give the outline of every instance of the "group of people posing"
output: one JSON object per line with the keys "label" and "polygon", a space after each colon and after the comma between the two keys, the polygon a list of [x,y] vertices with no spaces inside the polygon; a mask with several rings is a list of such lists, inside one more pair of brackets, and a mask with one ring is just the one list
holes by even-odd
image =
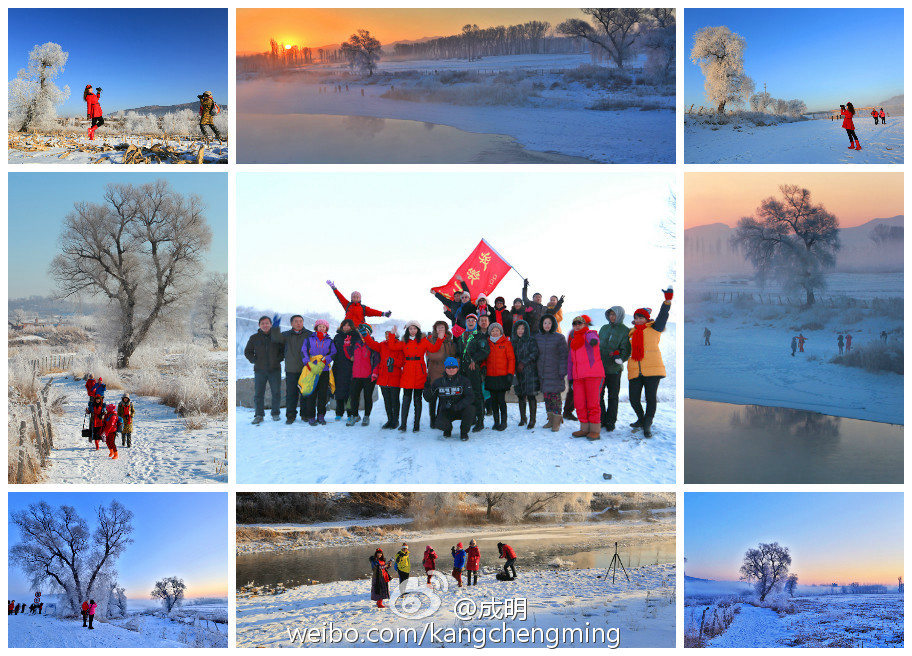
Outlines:
{"label": "group of people posing", "polygon": [[[483,429],[486,415],[493,416],[493,430],[504,431],[508,423],[506,397],[511,388],[519,401],[519,426],[536,427],[539,392],[543,397],[547,417],[544,426],[558,432],[565,417],[581,423],[571,436],[599,440],[602,428],[612,432],[616,427],[621,379],[626,363],[630,404],[637,418],[630,426],[651,438],[659,383],[666,374],[659,344],[668,319],[673,289],[663,290],[664,300],[656,318],[649,307],[635,310],[632,328],[624,324],[625,310],[617,305],[605,312],[606,323],[596,333],[589,315],[575,316],[569,336],[560,333],[563,296],[543,305],[541,293],[527,298],[528,281],[509,309],[501,296],[490,306],[482,295],[473,302],[465,284],[461,296],[453,300],[434,292],[444,305],[447,321],[437,321],[426,334],[418,321],[408,321],[401,336],[396,325],[378,340],[365,318],[391,315],[364,305],[358,291],[347,298],[327,280],[346,313],[334,336],[329,335],[329,322],[318,319],[308,331],[300,314],[292,316],[290,330],[281,331],[278,318],[260,317],[258,330],[247,342],[244,355],[254,366],[254,425],[265,420],[265,386],[271,387],[271,418],[280,420],[281,361],[285,362],[286,424],[294,423],[298,414],[311,425],[324,424],[330,391],[335,401],[335,421],[347,420],[347,426],[370,425],[374,387],[379,385],[388,420],[381,428],[407,431],[412,411],[412,432],[420,431],[423,401],[427,402],[431,426],[450,438],[454,422],[459,422],[461,440]],[[314,364],[320,375],[302,390],[298,383],[309,375]]]}
{"label": "group of people posing", "polygon": [[88,438],[90,442],[94,441],[95,451],[99,450],[99,442],[104,441],[109,450],[109,458],[116,460],[119,456],[117,446],[117,433],[121,433],[121,447],[132,447],[132,436],[135,413],[135,407],[128,393],[124,393],[116,407],[113,403],[105,405],[104,395],[107,388],[101,376],[96,380],[90,373],[85,384],[89,401],[85,412],[88,420]]}
{"label": "group of people posing", "polygon": [[[383,600],[390,598],[389,585],[391,578],[389,571],[391,567],[398,574],[400,596],[407,594],[407,587],[412,568],[408,543],[403,543],[393,558],[387,561],[381,548],[377,548],[375,552],[369,559],[372,568],[371,589],[371,600],[376,602],[378,608],[385,608]],[[450,549],[453,564],[451,575],[459,587],[463,587],[463,570],[466,576],[465,586],[477,585],[481,559],[481,554],[476,541],[472,539],[466,549],[461,541]],[[497,546],[500,559],[504,559],[503,574],[497,576],[502,580],[514,580],[516,576],[515,562],[517,557],[514,549],[508,544],[498,542]],[[431,588],[433,575],[440,569],[437,563],[439,558],[432,546],[427,545],[422,558],[422,564],[427,580],[427,586]]]}
{"label": "group of people posing", "polygon": [[24,614],[27,609],[29,614],[42,614],[43,604],[40,591],[35,594],[33,602],[27,606],[24,602],[21,603],[14,600],[8,600],[8,614],[13,615]]}

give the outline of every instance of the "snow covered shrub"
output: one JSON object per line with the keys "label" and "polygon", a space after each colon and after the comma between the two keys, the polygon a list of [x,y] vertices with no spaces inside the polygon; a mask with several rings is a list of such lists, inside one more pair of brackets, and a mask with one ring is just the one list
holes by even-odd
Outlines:
{"label": "snow covered shrub", "polygon": [[881,317],[900,320],[904,318],[904,301],[903,297],[884,298],[876,297],[871,302],[871,308],[876,316]]}
{"label": "snow covered shrub", "polygon": [[455,70],[451,71],[443,71],[437,75],[437,79],[441,84],[450,85],[459,83],[478,82],[480,81],[480,77],[475,71],[459,70]]}
{"label": "snow covered shrub", "polygon": [[439,84],[432,86],[419,85],[407,88],[401,87],[389,90],[381,94],[382,98],[420,102],[439,102],[457,105],[478,106],[500,106],[504,105],[519,106],[526,106],[532,98],[539,95],[530,80],[526,80],[517,85],[478,83],[467,83],[450,87]]}
{"label": "snow covered shrub", "polygon": [[904,355],[903,340],[899,339],[890,341],[886,343],[878,341],[854,346],[852,350],[842,355],[836,356],[830,361],[834,363],[862,369],[873,372],[890,372],[903,375],[904,371],[904,364],[903,359]]}
{"label": "snow covered shrub", "polygon": [[227,139],[229,128],[229,120],[227,111],[224,110],[213,118],[214,124],[223,139]]}
{"label": "snow covered shrub", "polygon": [[184,109],[176,112],[169,112],[161,118],[161,129],[164,134],[169,135],[178,136],[196,134],[198,131],[198,122],[197,117],[191,109]]}
{"label": "snow covered shrub", "polygon": [[72,370],[74,377],[78,379],[84,379],[91,375],[96,378],[102,377],[108,389],[124,389],[124,384],[119,371],[113,367],[113,356],[105,358],[94,352],[82,350],[74,356]]}
{"label": "snow covered shrub", "polygon": [[783,593],[769,596],[765,600],[761,600],[755,597],[748,600],[748,603],[756,607],[771,609],[781,616],[789,614],[794,614],[798,612],[798,607],[787,595]]}
{"label": "snow covered shrub", "polygon": [[126,133],[133,135],[161,135],[158,117],[152,114],[141,114],[131,111],[125,114],[123,121],[123,128]]}

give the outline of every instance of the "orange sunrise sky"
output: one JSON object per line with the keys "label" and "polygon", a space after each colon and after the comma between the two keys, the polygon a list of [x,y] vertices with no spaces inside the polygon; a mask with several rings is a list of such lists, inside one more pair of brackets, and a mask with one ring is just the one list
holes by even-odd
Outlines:
{"label": "orange sunrise sky", "polygon": [[778,187],[782,184],[794,184],[810,189],[814,203],[822,203],[837,216],[842,227],[856,226],[876,218],[885,218],[903,214],[903,175],[899,173],[686,173],[684,189],[684,229],[715,223],[723,223],[734,226],[741,217],[750,216],[765,197],[779,196]]}
{"label": "orange sunrise sky", "polygon": [[477,24],[480,28],[521,23],[533,20],[548,21],[554,26],[568,18],[586,18],[578,8],[493,8],[489,9],[469,8],[416,9],[378,8],[337,9],[317,8],[299,9],[271,8],[267,9],[237,9],[237,54],[246,54],[268,51],[270,38],[275,38],[280,42],[313,47],[318,47],[342,42],[358,29],[367,29],[383,44],[398,41],[451,35],[459,32],[466,23]]}

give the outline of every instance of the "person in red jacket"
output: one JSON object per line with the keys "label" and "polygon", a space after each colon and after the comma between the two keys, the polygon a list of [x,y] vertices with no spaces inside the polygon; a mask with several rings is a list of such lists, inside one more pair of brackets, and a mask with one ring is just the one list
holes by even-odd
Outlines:
{"label": "person in red jacket", "polygon": [[885,118],[886,116],[883,108],[881,108],[879,114],[881,124],[885,124]]}
{"label": "person in red jacket", "polygon": [[[346,426],[353,426],[360,421],[362,426],[368,426],[370,422],[370,414],[372,410],[374,386],[379,377],[380,363],[380,356],[365,343],[365,336],[370,336],[372,330],[368,324],[360,324],[348,344],[343,343],[343,351],[345,356],[352,361],[352,382],[349,395],[349,416]],[[365,417],[361,420],[359,413],[360,402],[363,395]]]}
{"label": "person in red jacket", "polygon": [[92,374],[89,374],[87,379],[85,383],[85,387],[90,401],[94,398],[95,394],[95,388],[96,382]]}
{"label": "person in red jacket", "polygon": [[388,317],[392,315],[390,311],[383,312],[374,309],[362,304],[360,292],[352,292],[350,301],[337,289],[331,280],[325,281],[333,291],[336,297],[345,311],[345,319],[350,319],[356,327],[365,323],[366,317]]}
{"label": "person in red jacket", "polygon": [[85,86],[83,97],[87,105],[87,118],[90,120],[91,124],[88,130],[88,139],[93,141],[96,129],[104,124],[104,121],[99,101],[102,88],[98,88],[97,93],[93,91],[91,84]]}
{"label": "person in red jacket", "polygon": [[394,429],[399,427],[400,397],[400,388],[402,372],[405,360],[404,354],[390,346],[390,338],[394,343],[399,341],[395,331],[387,331],[385,340],[380,343],[376,342],[370,334],[364,336],[364,342],[373,350],[380,354],[379,374],[377,380],[383,399],[388,421],[380,428],[385,429]]}
{"label": "person in red jacket", "polygon": [[855,128],[853,120],[855,113],[855,109],[851,102],[847,102],[846,105],[841,105],[841,114],[843,117],[843,121],[842,126],[846,131],[850,141],[849,149],[861,150],[860,143],[855,132]]}
{"label": "person in red jacket", "polygon": [[427,545],[423,556],[422,563],[427,576],[427,586],[431,587],[432,576],[433,576],[432,572],[436,570],[436,561],[438,557],[434,549],[429,545]]}
{"label": "person in red jacket", "polygon": [[83,622],[83,627],[87,627],[89,625],[87,624],[89,609],[89,605],[88,601],[84,601],[81,607],[81,611]]}
{"label": "person in red jacket", "polygon": [[491,395],[491,403],[494,423],[493,429],[497,431],[504,431],[507,427],[507,419],[506,394],[512,385],[515,372],[515,354],[509,338],[504,335],[503,328],[500,323],[492,323],[488,329],[488,339],[490,343],[490,351],[485,361],[485,388]]}
{"label": "person in red jacket", "polygon": [[471,539],[466,554],[466,574],[467,578],[466,585],[468,586],[477,585],[477,577],[480,566],[480,552],[475,539]]}
{"label": "person in red jacket", "polygon": [[877,110],[878,109],[872,109],[872,110],[871,114],[874,119],[875,123],[875,125],[878,125],[879,118],[879,114]]}
{"label": "person in red jacket", "polygon": [[109,457],[115,459],[119,458],[116,443],[116,436],[121,424],[121,420],[116,411],[116,406],[113,404],[108,404],[106,408],[106,412],[103,419],[102,432],[106,445],[109,449]]}
{"label": "person in red jacket", "polygon": [[391,337],[387,337],[387,343],[392,351],[404,354],[404,365],[400,383],[403,390],[399,431],[403,432],[407,431],[407,420],[412,399],[415,405],[413,432],[419,432],[422,406],[422,393],[427,381],[427,372],[425,362],[425,357],[428,352],[435,353],[441,349],[445,341],[441,340],[432,343],[421,334],[420,324],[416,321],[409,321],[406,326],[402,341],[396,341]]}
{"label": "person in red jacket", "polygon": [[[510,545],[504,543],[498,542],[499,558],[505,559],[506,561],[503,567],[505,576],[511,580],[515,579],[517,576],[515,568],[516,553]],[[512,570],[512,578],[510,575]]]}
{"label": "person in red jacket", "polygon": [[95,450],[99,450],[99,441],[103,438],[102,433],[103,424],[105,409],[103,399],[100,395],[96,395],[91,400],[86,410],[85,414],[90,415],[89,423],[91,432],[91,438],[95,443]]}

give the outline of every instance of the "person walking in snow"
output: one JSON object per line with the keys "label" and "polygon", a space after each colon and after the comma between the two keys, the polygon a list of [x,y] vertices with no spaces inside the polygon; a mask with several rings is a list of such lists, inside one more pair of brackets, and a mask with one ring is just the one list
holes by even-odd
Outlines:
{"label": "person walking in snow", "polygon": [[[514,391],[517,396],[520,413],[519,427],[525,425],[528,429],[532,429],[536,426],[537,414],[537,394],[541,388],[537,363],[539,356],[539,346],[527,322],[523,320],[513,326],[513,331],[511,341],[514,355],[515,367]],[[528,423],[526,416],[526,406],[529,410]]]}
{"label": "person walking in snow", "polygon": [[303,341],[302,348],[302,357],[305,362],[310,362],[316,359],[323,362],[324,367],[318,378],[310,395],[306,397],[305,408],[305,413],[308,424],[312,426],[325,425],[325,414],[328,397],[330,368],[337,351],[333,340],[328,335],[329,325],[326,320],[318,319],[314,324],[314,332]]}
{"label": "person walking in snow", "polygon": [[842,355],[844,350],[844,338],[842,334],[840,333],[837,338],[837,342],[839,354]]}
{"label": "person walking in snow", "polygon": [[105,405],[102,396],[95,396],[89,404],[86,410],[86,414],[90,416],[89,422],[91,434],[90,440],[95,441],[95,450],[99,450],[99,442],[102,438],[102,429],[104,420]]}
{"label": "person walking in snow", "polygon": [[443,344],[439,351],[426,353],[427,383],[425,398],[428,404],[430,419],[430,425],[432,429],[436,427],[437,409],[437,398],[435,394],[430,393],[430,386],[438,379],[445,375],[444,364],[447,359],[456,355],[457,350],[453,337],[446,322],[438,319],[433,325],[431,333],[427,337],[432,344],[442,340]]}
{"label": "person walking in snow", "polygon": [[102,377],[98,377],[95,381],[92,390],[92,396],[100,396],[103,400],[106,390],[106,385],[103,381]]}
{"label": "person walking in snow", "polygon": [[90,599],[89,603],[88,612],[88,629],[90,630],[94,629],[93,624],[94,617],[97,609],[97,605],[94,599]]}
{"label": "person walking in snow", "polygon": [[888,341],[888,333],[884,330],[882,330],[880,334],[881,341],[885,343]]}
{"label": "person walking in snow", "polygon": [[305,398],[298,387],[298,382],[304,367],[302,352],[303,341],[313,333],[304,327],[304,317],[297,314],[290,318],[291,328],[283,332],[280,327],[282,317],[276,316],[278,320],[273,325],[270,331],[270,337],[273,342],[283,347],[283,358],[285,369],[285,404],[286,424],[293,424],[299,413],[303,421],[304,417]]}
{"label": "person walking in snow", "polygon": [[[628,364],[628,379],[630,403],[637,416],[637,421],[630,425],[635,430],[642,427],[644,437],[652,437],[651,427],[657,408],[657,390],[661,379],[667,376],[659,344],[667,323],[674,291],[670,287],[663,290],[664,300],[659,313],[654,321],[650,321],[650,308],[639,308],[634,314],[634,327],[630,332],[631,354]],[[641,395],[645,389],[646,407],[645,413],[641,404]]]}
{"label": "person walking in snow", "polygon": [[410,569],[409,548],[407,543],[403,543],[400,549],[396,554],[393,561],[393,568],[398,572],[400,596],[406,594],[407,588],[407,583],[410,573]]}
{"label": "person walking in snow", "polygon": [[799,352],[804,352],[804,345],[807,340],[807,338],[803,336],[803,333],[799,333],[797,340],[798,342],[798,348]]}
{"label": "person walking in snow", "polygon": [[121,420],[117,413],[116,405],[112,404],[107,404],[103,422],[102,433],[109,451],[109,458],[116,459],[119,457],[116,440],[117,434],[121,427]]}
{"label": "person walking in snow", "polygon": [[274,421],[278,421],[280,417],[281,393],[281,363],[284,358],[284,346],[274,340],[272,334],[273,324],[279,322],[278,314],[272,319],[265,315],[259,318],[257,332],[250,336],[244,350],[245,357],[254,367],[254,395],[255,415],[251,424],[258,425],[264,420],[265,412],[265,392],[268,383],[271,393],[271,416]]}
{"label": "person walking in snow", "polygon": [[97,93],[93,91],[92,84],[87,84],[84,90],[83,98],[87,106],[87,117],[91,123],[87,133],[89,140],[94,140],[96,129],[104,124],[103,113],[99,102],[101,93],[101,88],[97,88]]}
{"label": "person walking in snow", "polygon": [[346,346],[352,343],[357,327],[351,319],[343,319],[333,339],[334,348],[339,357],[335,357],[332,363],[332,371],[335,388],[333,396],[335,403],[335,421],[341,421],[345,413],[349,402],[353,377],[353,368],[354,364],[352,360],[344,356]]}
{"label": "person walking in snow", "polygon": [[383,398],[387,421],[380,429],[396,429],[399,425],[401,375],[405,360],[403,352],[392,349],[387,340],[391,338],[393,343],[399,341],[395,328],[391,331],[387,331],[385,338],[382,342],[375,341],[370,333],[364,336],[365,343],[380,356],[379,374],[377,380]]}
{"label": "person walking in snow", "polygon": [[469,586],[477,585],[477,577],[480,566],[480,552],[478,548],[476,540],[472,539],[466,552],[466,585]]}
{"label": "person walking in snow", "polygon": [[385,608],[382,600],[390,598],[389,587],[390,576],[388,571],[390,563],[386,561],[383,552],[381,548],[377,548],[374,554],[369,559],[372,568],[371,591],[371,600],[376,602],[378,608]]}
{"label": "person walking in snow", "polygon": [[545,427],[557,433],[563,420],[562,415],[562,400],[561,395],[566,388],[566,382],[568,359],[568,345],[563,336],[557,333],[557,322],[554,316],[546,314],[541,318],[539,330],[535,337],[538,348],[537,368],[547,416]]}
{"label": "person walking in snow", "polygon": [[885,124],[886,120],[885,122],[886,115],[883,108],[880,108],[880,110],[879,115],[881,124]]}
{"label": "person walking in snow", "polygon": [[853,120],[855,113],[855,109],[851,102],[847,102],[847,105],[840,105],[843,118],[842,127],[846,130],[850,143],[849,149],[861,150],[860,143],[855,132],[855,128]]}
{"label": "person walking in snow", "polygon": [[503,327],[497,323],[493,323],[488,330],[489,352],[485,362],[485,389],[490,392],[494,424],[493,429],[497,431],[504,431],[507,427],[507,410],[505,396],[513,381],[515,370],[515,356],[511,341],[503,334]]}
{"label": "person walking in snow", "polygon": [[211,91],[206,91],[202,94],[197,96],[199,100],[199,125],[200,131],[204,139],[208,139],[204,128],[209,127],[212,131],[216,139],[220,141],[222,140],[220,133],[214,124],[214,116],[220,113],[221,109],[218,104],[214,101]]}
{"label": "person walking in snow", "polygon": [[96,382],[92,374],[90,372],[87,377],[85,384],[86,391],[90,402],[94,398],[95,394],[95,388]]}
{"label": "person walking in snow", "polygon": [[432,579],[432,572],[436,570],[436,561],[438,557],[434,549],[429,545],[427,545],[422,560],[422,564],[425,570],[427,578],[427,586],[430,588]]}
{"label": "person walking in snow", "polygon": [[791,356],[794,357],[795,355],[798,343],[797,336],[793,335],[791,339]]}
{"label": "person walking in snow", "polygon": [[574,318],[572,322],[572,330],[568,337],[568,377],[574,382],[574,402],[580,425],[579,429],[571,434],[573,438],[586,437],[591,440],[600,439],[601,414],[600,395],[605,376],[605,372],[600,355],[599,335],[591,328],[592,322],[588,315],[583,314]]}
{"label": "person walking in snow", "polygon": [[345,311],[345,318],[351,320],[356,327],[366,322],[366,317],[391,317],[391,311],[379,311],[362,304],[360,292],[356,291],[352,292],[350,300],[346,299],[344,295],[337,289],[332,280],[327,280],[326,283],[333,291],[340,304]]}
{"label": "person walking in snow", "polygon": [[122,441],[121,446],[130,448],[132,445],[132,439],[133,425],[135,414],[135,407],[128,393],[124,393],[117,407],[117,413],[122,422],[121,435]]}
{"label": "person walking in snow", "polygon": [[439,340],[432,343],[422,335],[420,325],[417,321],[408,321],[402,341],[396,341],[388,337],[387,342],[391,350],[403,353],[405,361],[400,383],[403,391],[399,431],[403,432],[407,431],[407,421],[412,400],[414,404],[414,413],[413,432],[419,432],[422,409],[422,393],[427,381],[427,369],[425,363],[425,356],[429,353],[435,353],[444,347],[444,340]]}
{"label": "person walking in snow", "polygon": [[[598,333],[600,354],[605,374],[603,386],[599,396],[599,401],[601,417],[601,426],[610,432],[615,430],[618,415],[620,386],[625,362],[630,358],[630,352],[629,327],[623,323],[625,312],[623,306],[613,306],[604,313],[608,323],[601,327]],[[607,391],[607,405],[604,397]]]}
{"label": "person walking in snow", "polygon": [[462,571],[466,563],[466,552],[463,547],[463,543],[459,542],[455,547],[451,546],[451,554],[454,562],[453,566],[452,575],[457,582],[457,587],[462,587]]}
{"label": "person walking in snow", "polygon": [[449,438],[452,434],[453,421],[460,420],[460,438],[463,442],[468,440],[470,430],[476,417],[472,384],[469,379],[459,371],[459,362],[456,357],[450,356],[444,362],[444,374],[432,382],[429,394],[436,404],[437,409],[436,422],[431,427],[441,429],[445,438]]}
{"label": "person walking in snow", "polygon": [[708,327],[704,327],[703,335],[704,339],[704,346],[710,346],[711,331]]}
{"label": "person walking in snow", "polygon": [[845,350],[847,354],[851,349],[852,343],[852,335],[847,333],[845,336]]}
{"label": "person walking in snow", "polygon": [[504,543],[498,542],[497,546],[500,558],[506,561],[503,566],[504,574],[510,580],[514,580],[517,576],[515,568],[515,562],[517,557],[515,552],[511,546]]}
{"label": "person walking in snow", "polygon": [[[350,393],[349,418],[345,425],[353,426],[360,421],[362,426],[369,426],[373,402],[373,393],[376,382],[379,377],[380,359],[379,353],[371,349],[366,343],[364,338],[372,334],[372,328],[367,324],[361,324],[351,336],[349,343],[343,347],[345,357],[352,361],[352,384]],[[362,421],[359,412],[362,395],[364,400],[364,417]]]}
{"label": "person walking in snow", "polygon": [[871,114],[874,119],[874,126],[878,125],[879,115],[879,114],[876,108],[874,110],[873,108]]}

